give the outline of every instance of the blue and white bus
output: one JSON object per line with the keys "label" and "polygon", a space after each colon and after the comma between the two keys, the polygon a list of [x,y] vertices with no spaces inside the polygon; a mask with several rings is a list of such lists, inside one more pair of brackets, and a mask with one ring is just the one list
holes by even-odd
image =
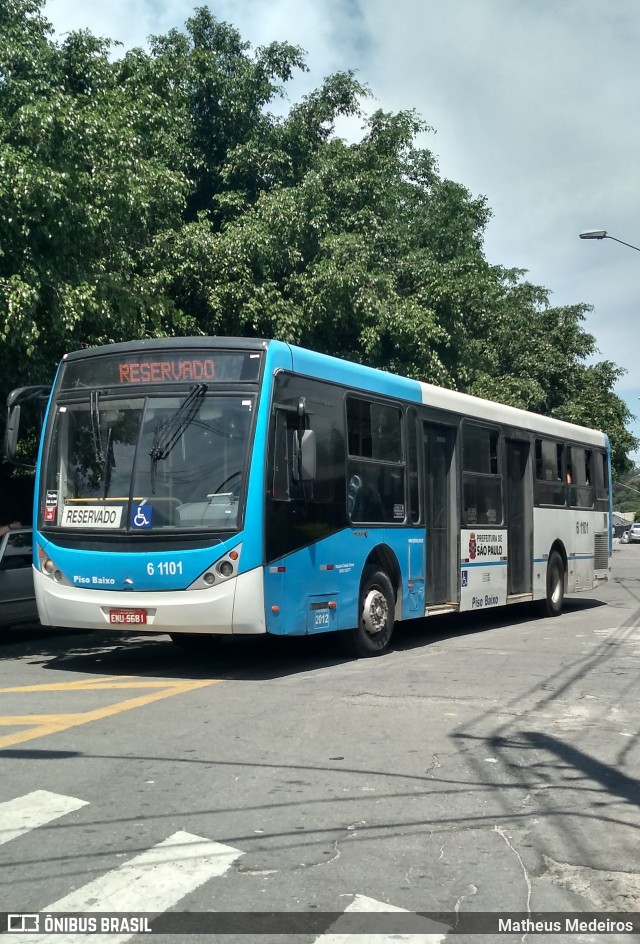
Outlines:
{"label": "blue and white bus", "polygon": [[[611,496],[609,443],[605,434],[275,341],[198,337],[121,343],[67,354],[62,360],[49,401],[37,463],[34,526],[34,578],[40,619],[44,625],[167,635],[185,648],[205,645],[228,634],[311,634],[341,630],[357,655],[374,655],[389,647],[395,621],[537,601],[548,616],[560,613],[565,592],[590,591],[609,576]],[[20,394],[12,393],[8,428],[15,441]]]}

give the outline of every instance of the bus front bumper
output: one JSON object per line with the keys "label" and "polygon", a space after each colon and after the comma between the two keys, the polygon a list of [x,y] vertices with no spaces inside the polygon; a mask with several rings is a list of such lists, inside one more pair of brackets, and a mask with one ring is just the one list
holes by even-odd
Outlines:
{"label": "bus front bumper", "polygon": [[219,586],[200,590],[186,590],[159,592],[125,592],[83,588],[60,584],[34,569],[35,592],[40,620],[43,625],[91,630],[101,630],[143,633],[261,634],[266,632],[262,569],[257,568],[228,580]]}

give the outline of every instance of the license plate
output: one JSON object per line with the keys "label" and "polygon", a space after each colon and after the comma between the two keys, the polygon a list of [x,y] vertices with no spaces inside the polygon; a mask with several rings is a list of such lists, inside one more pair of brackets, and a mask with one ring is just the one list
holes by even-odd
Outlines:
{"label": "license plate", "polygon": [[113,609],[109,611],[109,623],[121,625],[141,625],[147,623],[147,611],[143,609]]}

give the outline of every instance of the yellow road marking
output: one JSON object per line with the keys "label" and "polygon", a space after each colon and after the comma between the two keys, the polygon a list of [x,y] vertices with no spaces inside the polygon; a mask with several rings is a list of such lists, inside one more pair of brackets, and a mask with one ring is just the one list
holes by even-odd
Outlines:
{"label": "yellow road marking", "polygon": [[194,681],[183,681],[151,680],[128,677],[130,681],[122,682],[122,677],[113,677],[113,683],[108,679],[87,683],[74,682],[54,684],[37,685],[4,689],[0,693],[11,693],[43,691],[76,691],[80,688],[85,691],[130,688],[149,688],[160,689],[110,705],[84,712],[41,715],[10,715],[0,716],[0,725],[34,725],[30,730],[17,732],[0,738],[0,749],[8,747],[94,721],[118,714],[122,712],[147,705],[159,700],[195,690],[223,681],[223,679],[210,679]]}
{"label": "yellow road marking", "polygon": [[128,679],[135,679],[135,676],[121,676],[98,676],[97,678],[91,677],[71,682],[57,683],[46,683],[29,686],[18,686],[3,688],[0,689],[0,693],[7,693],[19,691],[27,692],[32,691],[39,691],[56,690],[62,687],[66,690],[82,689],[86,687],[96,684],[96,680],[101,684],[113,682],[117,682]]}
{"label": "yellow road marking", "polygon": [[4,716],[0,717],[0,725],[8,726],[15,725],[28,725],[43,724],[47,722],[57,722],[63,719],[69,719],[77,717],[77,712],[70,714],[46,714],[40,715],[36,714],[30,715],[26,715]]}
{"label": "yellow road marking", "polygon": [[96,681],[61,683],[50,683],[41,685],[21,686],[0,689],[0,694],[7,693],[33,692],[40,691],[83,691],[138,688],[166,688],[168,684],[166,679],[149,680],[132,677],[125,677],[131,681],[121,681],[121,677],[117,677],[118,681],[110,681],[102,678]]}

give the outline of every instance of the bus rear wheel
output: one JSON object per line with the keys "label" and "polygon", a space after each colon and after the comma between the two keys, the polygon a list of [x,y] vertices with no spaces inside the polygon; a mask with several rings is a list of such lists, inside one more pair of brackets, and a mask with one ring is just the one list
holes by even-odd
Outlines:
{"label": "bus rear wheel", "polygon": [[564,582],[565,572],[562,558],[557,551],[553,551],[550,555],[547,567],[546,588],[546,598],[543,602],[544,607],[544,611],[547,616],[556,616],[560,614],[562,610],[564,598]]}
{"label": "bus rear wheel", "polygon": [[375,567],[369,567],[364,571],[359,600],[358,617],[358,626],[347,634],[348,648],[356,657],[363,657],[380,655],[388,648],[394,628],[395,610],[395,594],[391,581],[385,572]]}
{"label": "bus rear wheel", "polygon": [[215,648],[224,637],[220,635],[210,634],[170,633],[170,637],[174,644],[184,651],[190,653],[205,653]]}

